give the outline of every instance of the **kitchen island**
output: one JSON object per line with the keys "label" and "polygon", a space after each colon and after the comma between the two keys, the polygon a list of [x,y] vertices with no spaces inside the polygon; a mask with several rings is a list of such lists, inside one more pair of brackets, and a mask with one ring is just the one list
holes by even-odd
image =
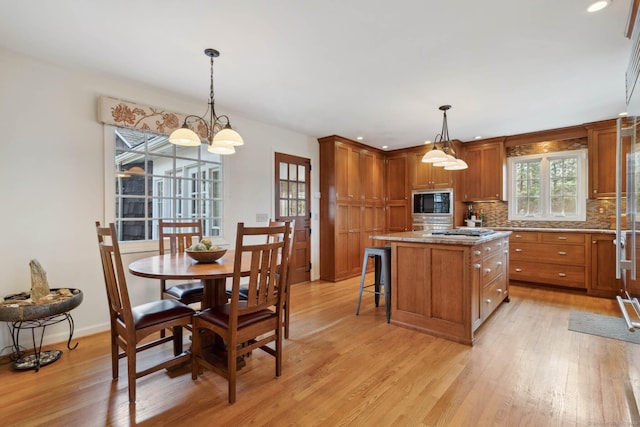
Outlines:
{"label": "kitchen island", "polygon": [[392,290],[391,307],[391,323],[462,343],[472,345],[474,341],[474,333],[477,329],[503,301],[508,301],[509,295],[508,283],[509,241],[510,231],[497,231],[487,230],[487,234],[477,236],[432,234],[424,231],[403,232],[371,236],[372,239],[390,242],[392,248],[391,261]]}

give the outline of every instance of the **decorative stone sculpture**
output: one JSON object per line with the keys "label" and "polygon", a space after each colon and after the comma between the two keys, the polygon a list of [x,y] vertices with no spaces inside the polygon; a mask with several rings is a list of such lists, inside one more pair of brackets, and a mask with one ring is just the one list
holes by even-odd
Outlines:
{"label": "decorative stone sculpture", "polygon": [[46,296],[50,293],[50,289],[47,280],[45,271],[37,260],[33,259],[29,263],[31,271],[31,299],[34,303],[38,303],[40,299]]}

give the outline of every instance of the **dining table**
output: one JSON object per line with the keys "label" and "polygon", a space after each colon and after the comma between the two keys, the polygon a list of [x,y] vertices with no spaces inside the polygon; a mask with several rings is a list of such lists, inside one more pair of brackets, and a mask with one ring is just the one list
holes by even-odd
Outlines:
{"label": "dining table", "polygon": [[[193,259],[186,253],[157,255],[133,261],[129,266],[130,273],[136,276],[155,279],[176,280],[201,280],[203,284],[203,299],[201,305],[201,310],[226,304],[228,300],[226,292],[226,280],[234,275],[235,250],[228,250],[222,257],[213,262],[208,263],[198,262]],[[219,365],[225,360],[226,346],[217,335],[213,340],[203,337],[202,344],[205,355],[210,362]],[[246,276],[250,275],[251,259],[251,253],[243,253],[241,261],[241,275]],[[244,359],[238,360],[237,368],[241,369],[245,364]]]}
{"label": "dining table", "polygon": [[[129,266],[130,273],[136,276],[155,279],[176,280],[202,280],[204,294],[201,309],[223,305],[227,303],[226,280],[234,275],[235,250],[228,250],[222,257],[215,261],[209,263],[197,262],[186,253],[157,255],[133,261]],[[241,263],[241,275],[246,276],[250,274],[250,254],[244,252]]]}

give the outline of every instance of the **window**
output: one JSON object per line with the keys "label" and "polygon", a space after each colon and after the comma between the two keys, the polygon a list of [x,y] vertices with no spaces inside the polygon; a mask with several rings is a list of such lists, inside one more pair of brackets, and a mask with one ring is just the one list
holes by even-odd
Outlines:
{"label": "window", "polygon": [[573,150],[560,152],[514,157],[508,158],[509,180],[509,220],[546,221],[586,221],[586,187],[587,183],[586,150]]}
{"label": "window", "polygon": [[169,144],[167,136],[149,133],[138,130],[106,126],[106,141],[111,142],[109,158],[114,159],[107,171],[107,198],[111,197],[113,202],[107,201],[107,219],[115,221],[119,234],[119,239],[124,242],[158,240],[158,220],[162,218],[175,220],[203,218],[203,234],[207,236],[220,236],[222,228],[222,164],[220,155],[209,153],[204,145],[197,147],[185,147]]}

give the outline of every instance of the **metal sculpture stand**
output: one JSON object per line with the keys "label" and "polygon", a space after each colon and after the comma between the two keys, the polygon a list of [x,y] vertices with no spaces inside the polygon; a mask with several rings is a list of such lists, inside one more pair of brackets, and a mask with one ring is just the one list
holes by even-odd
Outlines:
{"label": "metal sculpture stand", "polygon": [[[69,324],[69,337],[67,343],[67,349],[72,350],[78,347],[78,342],[71,348],[71,342],[74,330],[74,320],[69,312],[64,313],[58,314],[38,319],[15,321],[11,323],[11,333],[14,350],[12,367],[17,370],[27,370],[34,369],[37,373],[41,366],[45,366],[58,360],[62,353],[60,350],[50,350],[42,351],[42,345],[46,327],[66,320]],[[22,356],[24,352],[20,351],[19,340],[20,331],[24,329],[31,330],[34,354]],[[39,342],[37,345],[35,329],[42,328]]]}

